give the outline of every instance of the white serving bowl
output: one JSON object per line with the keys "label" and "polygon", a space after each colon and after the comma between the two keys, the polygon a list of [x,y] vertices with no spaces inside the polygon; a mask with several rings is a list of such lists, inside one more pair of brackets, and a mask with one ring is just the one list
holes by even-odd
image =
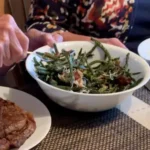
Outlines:
{"label": "white serving bowl", "polygon": [[[26,61],[26,68],[28,72],[37,82],[41,88],[49,98],[58,104],[64,107],[74,110],[88,112],[94,112],[107,110],[112,108],[119,104],[121,102],[127,99],[131,96],[133,92],[146,84],[150,78],[150,70],[149,66],[145,60],[144,60],[140,57],[132,52],[129,51],[118,47],[106,44],[103,44],[108,50],[113,57],[120,57],[121,63],[124,64],[125,62],[126,55],[128,52],[130,53],[129,66],[132,72],[141,72],[141,74],[137,76],[136,75],[137,79],[143,77],[143,79],[141,83],[135,87],[131,89],[122,92],[106,94],[86,94],[67,91],[57,88],[46,83],[39,79],[35,71],[33,60],[35,56],[39,61],[40,59],[35,52],[50,52],[50,48],[49,46],[45,46],[38,49],[28,56],[27,60]],[[83,48],[84,51],[88,51],[94,46],[93,42],[77,41],[75,42],[65,42],[57,44],[58,50],[60,51],[63,49],[72,49],[77,51],[75,52],[79,52],[80,48]],[[101,50],[97,48],[94,52],[94,59],[103,59],[104,54],[103,54],[102,50]]]}
{"label": "white serving bowl", "polygon": [[138,54],[150,64],[150,38],[148,39],[147,39],[140,43],[138,47]]}

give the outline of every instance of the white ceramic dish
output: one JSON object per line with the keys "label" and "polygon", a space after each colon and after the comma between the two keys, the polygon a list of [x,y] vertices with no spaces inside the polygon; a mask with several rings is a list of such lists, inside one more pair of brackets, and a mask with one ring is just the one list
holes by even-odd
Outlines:
{"label": "white ceramic dish", "polygon": [[150,38],[148,39],[147,39],[140,43],[138,47],[138,54],[150,64]]}
{"label": "white ceramic dish", "polygon": [[[150,70],[149,66],[142,58],[135,54],[131,52],[130,51],[129,67],[132,71],[133,72],[142,72],[140,76],[137,76],[137,78],[144,77],[143,81],[137,86],[129,90],[121,92],[109,94],[85,94],[72,92],[59,89],[48,84],[44,82],[38,78],[34,67],[33,58],[36,57],[38,61],[39,60],[41,59],[36,55],[36,51],[43,52],[48,52],[50,51],[50,47],[46,46],[38,49],[29,56],[26,61],[26,68],[29,73],[37,82],[41,88],[46,94],[50,99],[62,106],[71,109],[79,111],[92,112],[101,111],[109,109],[114,107],[122,101],[126,100],[127,98],[131,96],[134,91],[139,88],[146,84],[150,77]],[[57,44],[58,50],[61,52],[62,48],[67,49],[73,49],[77,51],[75,52],[79,52],[80,48],[83,48],[83,50],[88,51],[93,47],[93,43],[91,42],[86,42],[82,41],[78,42],[74,42],[65,42]],[[125,61],[126,55],[129,51],[126,50],[118,47],[106,44],[103,45],[109,50],[110,54],[114,57],[120,57],[122,63],[126,62]],[[104,55],[102,51],[98,49],[94,50],[94,54],[95,52],[94,59],[102,59]]]}
{"label": "white ceramic dish", "polygon": [[42,141],[49,131],[51,126],[51,118],[50,114],[48,110],[42,102],[41,102],[36,98],[28,94],[21,91],[9,88],[4,87],[0,87],[0,97],[4,98],[5,99],[9,100],[15,103],[23,109],[27,111],[32,113],[36,122],[36,126],[37,126],[35,131],[32,135],[19,149],[14,149],[17,150],[28,150],[32,148]]}

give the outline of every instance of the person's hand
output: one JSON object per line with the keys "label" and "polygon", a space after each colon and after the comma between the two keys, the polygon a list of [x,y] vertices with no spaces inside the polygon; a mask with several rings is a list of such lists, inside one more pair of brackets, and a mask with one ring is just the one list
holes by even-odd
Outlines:
{"label": "person's hand", "polygon": [[29,37],[30,42],[29,46],[30,50],[34,50],[40,47],[46,45],[50,45],[48,46],[52,47],[54,43],[62,42],[63,41],[63,37],[57,32],[50,33],[46,33],[35,29],[31,29],[27,32],[27,36]]}
{"label": "person's hand", "polygon": [[27,52],[29,43],[29,41],[25,34],[21,31],[15,22],[15,21],[11,15],[2,15],[0,18],[0,67],[4,66],[2,65],[8,66],[13,65],[11,64],[17,63],[26,57]]}

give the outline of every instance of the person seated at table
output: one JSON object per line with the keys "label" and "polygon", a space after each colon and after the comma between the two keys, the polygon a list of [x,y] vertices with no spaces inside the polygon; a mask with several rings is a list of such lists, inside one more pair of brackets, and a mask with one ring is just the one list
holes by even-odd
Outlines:
{"label": "person seated at table", "polygon": [[[113,44],[119,46],[124,47],[123,42],[131,51],[137,52],[137,47],[140,42],[150,36],[150,32],[148,24],[150,24],[150,18],[147,10],[149,10],[150,6],[150,1],[136,0],[32,0],[30,10],[29,17],[26,25],[30,38],[30,35],[34,34],[38,30],[44,32],[53,33],[57,32],[63,36],[64,41],[85,40],[90,40],[92,36],[98,38],[100,41]],[[59,32],[63,30],[65,32]]]}
{"label": "person seated at table", "polygon": [[123,47],[125,47],[123,43],[130,49],[135,51],[137,47],[138,43],[150,35],[150,31],[147,25],[150,21],[150,19],[147,11],[150,3],[140,0],[139,0],[137,4],[137,0],[85,0],[64,0],[60,1],[56,0],[32,0],[29,18],[27,23],[27,27],[28,31],[25,36],[18,27],[13,18],[9,15],[5,15],[0,18],[0,68],[0,76],[7,72],[11,65],[20,61],[26,56],[28,49],[34,50],[34,49],[47,44],[51,46],[56,42],[66,41],[81,40],[90,40],[92,36],[103,42]]}

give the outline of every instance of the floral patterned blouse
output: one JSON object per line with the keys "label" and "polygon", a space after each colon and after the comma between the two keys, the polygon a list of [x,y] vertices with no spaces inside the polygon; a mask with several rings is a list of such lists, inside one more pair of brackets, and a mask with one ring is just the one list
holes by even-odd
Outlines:
{"label": "floral patterned blouse", "polygon": [[124,42],[127,40],[127,36],[132,24],[132,17],[133,13],[134,0],[32,0],[31,4],[29,17],[27,23],[27,29],[35,28],[45,32],[51,32],[62,29],[67,30],[71,32],[86,35],[102,38],[111,37],[116,37],[120,39],[120,40]]}

